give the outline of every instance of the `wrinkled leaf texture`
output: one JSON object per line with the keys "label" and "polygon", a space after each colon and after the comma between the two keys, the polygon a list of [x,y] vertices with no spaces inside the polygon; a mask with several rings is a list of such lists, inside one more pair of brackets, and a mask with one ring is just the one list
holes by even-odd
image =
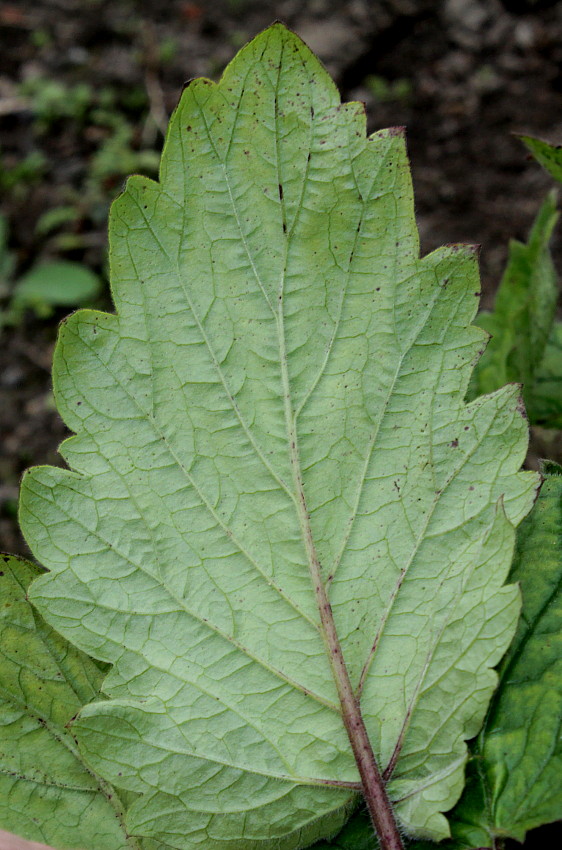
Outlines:
{"label": "wrinkled leaf texture", "polygon": [[45,842],[58,848],[82,848],[88,850],[132,850],[139,845],[126,841],[123,803],[111,788],[84,765],[68,726],[73,716],[86,703],[98,698],[103,673],[90,658],[72,647],[44,622],[26,599],[27,586],[39,573],[38,568],[21,559],[3,554],[0,558],[0,757],[0,828],[15,832],[30,840]]}
{"label": "wrinkled leaf texture", "polygon": [[508,837],[523,841],[528,830],[562,818],[562,743],[560,732],[562,713],[562,469],[551,463],[545,467],[545,480],[535,507],[520,527],[510,579],[520,583],[523,596],[523,607],[516,635],[500,668],[500,687],[495,694],[475,749],[474,768],[466,794],[454,815],[454,832],[465,847],[484,846],[493,848],[495,839]]}
{"label": "wrinkled leaf texture", "polygon": [[[523,605],[516,635],[499,668],[499,684],[493,696],[482,730],[470,746],[471,756],[467,771],[467,782],[460,801],[448,815],[453,838],[438,845],[444,850],[470,850],[474,848],[494,848],[508,837],[523,841],[528,830],[562,819],[562,787],[559,780],[562,770],[562,743],[560,737],[560,719],[562,715],[562,467],[552,462],[545,462],[542,469],[545,479],[534,507],[518,529],[515,554],[509,578],[521,586]],[[359,811],[332,842],[316,844],[314,850],[376,850],[378,846],[365,811]],[[408,850],[437,850],[436,844],[414,841],[407,844]]]}
{"label": "wrinkled leaf texture", "polygon": [[518,472],[527,446],[527,430],[515,385],[466,406],[463,395],[485,334],[471,325],[478,303],[477,259],[471,247],[449,246],[420,259],[404,133],[393,128],[366,138],[364,108],[356,103],[341,105],[336,88],[316,59],[297,37],[278,24],[258,36],[231,62],[218,85],[199,79],[186,88],[167,135],[159,183],[134,176],[110,213],[111,273],[116,315],[81,310],[63,326],[55,354],[54,383],[58,409],[75,435],[60,448],[71,470],[37,467],[23,481],[20,521],[36,557],[51,571],[33,584],[29,595],[49,623],[82,650],[114,666],[102,687],[108,699],[85,707],[73,728],[85,760],[108,781],[141,795],[128,811],[128,830],[182,848],[298,848],[337,832],[358,802],[358,774],[342,719],[311,580],[311,562],[318,556],[352,684],[361,700],[363,716],[403,828],[436,839],[449,834],[444,815],[462,791],[467,738],[476,735],[497,680],[493,670],[513,636],[519,608],[518,589],[505,585],[516,525],[533,504],[536,475]]}

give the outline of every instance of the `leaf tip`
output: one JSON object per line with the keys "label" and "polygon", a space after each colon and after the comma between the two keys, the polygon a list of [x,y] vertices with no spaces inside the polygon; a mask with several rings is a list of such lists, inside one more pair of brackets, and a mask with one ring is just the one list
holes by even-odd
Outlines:
{"label": "leaf tip", "polygon": [[562,477],[562,466],[555,461],[548,459],[539,459],[539,470],[542,476],[555,476]]}
{"label": "leaf tip", "polygon": [[402,137],[406,138],[406,126],[402,125],[398,125],[400,126],[395,126],[386,128],[386,132],[388,136]]}

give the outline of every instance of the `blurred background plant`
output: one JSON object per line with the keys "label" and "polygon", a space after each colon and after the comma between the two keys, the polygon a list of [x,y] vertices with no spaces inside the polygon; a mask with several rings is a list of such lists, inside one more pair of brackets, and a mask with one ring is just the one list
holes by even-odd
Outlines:
{"label": "blurred background plant", "polygon": [[31,267],[29,271],[19,279],[14,279],[15,257],[8,247],[7,221],[0,213],[0,326],[19,324],[22,320],[25,309],[32,310],[37,318],[42,319],[50,318],[57,307],[74,308],[93,304],[100,293],[102,286],[102,279],[86,266],[75,262],[62,260],[40,263]]}

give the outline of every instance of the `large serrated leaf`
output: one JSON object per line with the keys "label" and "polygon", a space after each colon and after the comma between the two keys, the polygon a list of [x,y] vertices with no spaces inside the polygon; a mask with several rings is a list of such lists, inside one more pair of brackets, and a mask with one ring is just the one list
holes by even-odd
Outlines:
{"label": "large serrated leaf", "polygon": [[85,766],[67,724],[87,701],[98,699],[102,673],[92,660],[72,647],[51,629],[34,610],[25,597],[29,582],[39,574],[39,569],[20,559],[3,554],[0,562],[0,828],[15,832],[26,838],[55,845],[59,848],[82,848],[86,850],[139,850],[139,842],[126,838],[123,803],[112,789]]}
{"label": "large serrated leaf", "polygon": [[503,587],[513,548],[514,527],[531,507],[537,476],[518,472],[528,440],[515,385],[466,406],[463,395],[485,334],[470,325],[477,307],[478,277],[474,250],[453,245],[420,259],[407,155],[401,131],[386,130],[366,139],[363,107],[341,104],[332,81],[298,38],[276,24],[239,53],[217,85],[201,79],[187,87],[167,135],[159,184],[136,176],[113,207],[110,227],[112,283],[117,316],[82,310],[66,321],[57,346],[53,379],[59,411],[75,434],[61,449],[73,472],[41,467],[25,476],[20,515],[29,544],[51,573],[34,583],[31,596],[49,622],[84,651],[115,666],[103,685],[109,700],[86,707],[75,727],[85,759],[111,782],[142,795],[129,811],[128,827],[134,834],[159,838],[178,848],[298,848],[336,833],[358,801],[359,776],[340,706],[342,681],[326,623],[335,624],[349,677],[400,821],[410,832],[440,838],[449,833],[444,815],[462,791],[467,738],[477,733],[496,682],[493,671],[514,633],[520,603],[515,586]]}

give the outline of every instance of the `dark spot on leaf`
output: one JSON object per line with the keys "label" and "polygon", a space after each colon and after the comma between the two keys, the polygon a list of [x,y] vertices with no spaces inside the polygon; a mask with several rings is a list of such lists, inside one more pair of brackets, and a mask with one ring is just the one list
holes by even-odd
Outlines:
{"label": "dark spot on leaf", "polygon": [[450,442],[449,446],[454,448],[458,447],[459,443],[458,439],[456,438]]}

